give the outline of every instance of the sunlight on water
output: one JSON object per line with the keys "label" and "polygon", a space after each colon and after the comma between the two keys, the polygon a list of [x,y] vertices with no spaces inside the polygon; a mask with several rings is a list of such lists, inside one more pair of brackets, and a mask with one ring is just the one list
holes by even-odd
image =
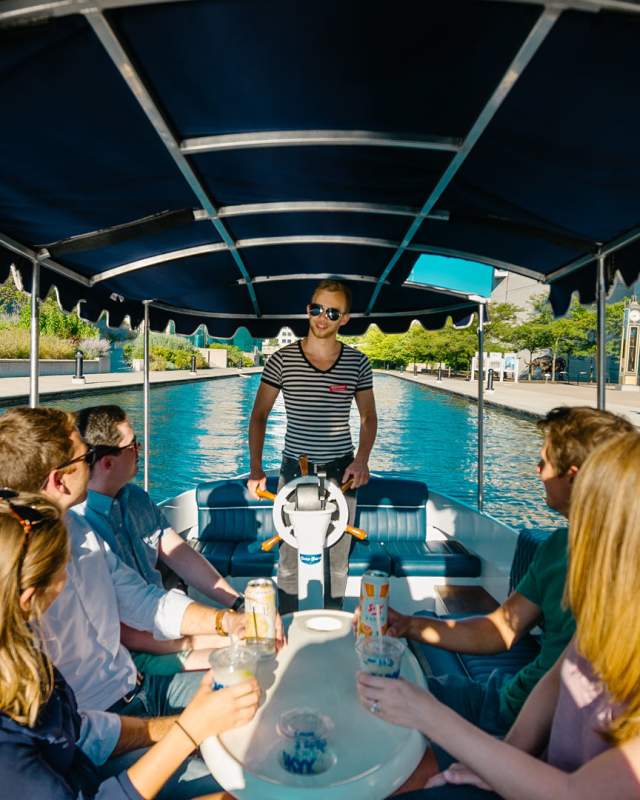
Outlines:
{"label": "sunlight on water", "polygon": [[[248,471],[247,426],[253,401],[259,382],[259,374],[245,379],[232,378],[152,388],[151,397],[151,495],[157,500],[175,495],[201,482]],[[435,490],[475,506],[476,497],[476,445],[477,415],[475,405],[466,400],[389,376],[377,374],[374,381],[379,418],[379,431],[370,466],[373,471],[422,479]],[[558,526],[562,519],[544,506],[544,493],[535,471],[541,439],[533,421],[489,407],[486,411],[485,434],[485,510],[497,518],[515,526]],[[115,403],[125,407],[140,437],[142,430],[142,391],[136,390],[65,399],[46,403],[72,409],[99,403]],[[278,467],[284,438],[286,419],[283,401],[279,398],[269,420],[264,462],[267,469]],[[354,407],[351,426],[357,436],[358,417]]]}

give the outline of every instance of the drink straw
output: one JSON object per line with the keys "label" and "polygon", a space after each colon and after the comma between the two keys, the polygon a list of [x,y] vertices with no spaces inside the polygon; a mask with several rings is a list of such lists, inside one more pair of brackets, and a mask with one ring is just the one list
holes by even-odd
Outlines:
{"label": "drink straw", "polygon": [[376,610],[376,614],[375,612],[377,627],[377,632],[379,637],[382,637],[381,618],[381,609],[379,605],[375,605]]}
{"label": "drink straw", "polygon": [[252,609],[253,618],[254,624],[255,639],[259,641],[260,638],[258,634],[258,630],[256,614],[255,609]]}

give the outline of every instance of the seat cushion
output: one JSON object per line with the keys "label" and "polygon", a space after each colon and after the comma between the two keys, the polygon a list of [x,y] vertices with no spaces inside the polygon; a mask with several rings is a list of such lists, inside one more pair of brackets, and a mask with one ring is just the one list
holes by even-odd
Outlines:
{"label": "seat cushion", "polygon": [[380,570],[390,574],[391,570],[391,559],[386,550],[381,544],[375,542],[355,540],[352,546],[349,558],[349,575],[354,576],[362,576],[366,571],[371,569]]}
{"label": "seat cushion", "polygon": [[235,546],[231,558],[231,569],[230,573],[232,577],[271,577],[275,575],[278,555],[278,544],[268,552],[262,551],[256,542],[238,542]]}
{"label": "seat cushion", "polygon": [[[514,675],[536,658],[541,648],[535,636],[526,635],[510,649],[512,650],[494,654],[466,654],[449,651],[430,645],[414,642],[409,643],[424,671],[435,676],[450,674],[460,675],[482,683],[486,683],[492,671],[499,670],[508,675]],[[465,615],[448,615],[439,619],[464,618]],[[436,616],[428,612],[420,612],[417,616]]]}
{"label": "seat cushion", "polygon": [[385,550],[391,558],[393,573],[396,577],[419,576],[478,577],[481,573],[481,562],[477,557],[472,555],[458,542],[454,540],[442,541],[421,542],[409,541],[405,542],[399,541],[391,542],[385,545]]}
{"label": "seat cushion", "polygon": [[193,543],[194,549],[205,557],[218,571],[221,575],[226,576],[230,575],[231,569],[231,557],[236,544],[231,541],[197,541]]}
{"label": "seat cushion", "polygon": [[426,537],[426,504],[428,497],[427,485],[419,481],[373,477],[366,485],[358,489],[355,525],[367,531],[371,542],[408,541],[424,541]]}
{"label": "seat cushion", "polygon": [[[249,497],[244,480],[216,480],[199,486],[196,491],[196,497],[198,508],[198,539],[202,541],[251,541],[268,539],[276,533],[272,516],[273,503],[269,501],[255,500]],[[267,482],[267,488],[273,492],[277,492],[277,477],[270,477]]]}

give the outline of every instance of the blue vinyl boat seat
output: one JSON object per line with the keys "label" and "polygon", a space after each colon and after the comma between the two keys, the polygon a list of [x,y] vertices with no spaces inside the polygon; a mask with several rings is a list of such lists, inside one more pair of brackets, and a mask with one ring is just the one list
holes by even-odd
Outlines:
{"label": "blue vinyl boat seat", "polygon": [[[355,526],[367,530],[369,545],[379,545],[391,561],[391,574],[397,577],[416,576],[434,576],[477,577],[481,572],[481,561],[456,540],[438,541],[427,541],[427,511],[428,489],[424,482],[405,479],[372,477],[367,485],[358,490],[358,500]],[[354,571],[350,562],[350,574],[361,574]]]}
{"label": "blue vinyl boat seat", "polygon": [[[512,676],[537,657],[540,650],[538,637],[527,633],[508,651],[495,654],[467,654],[444,650],[434,646],[410,641],[411,647],[425,673],[434,675],[457,674],[485,684],[491,674],[495,669]],[[550,531],[531,529],[521,529],[511,568],[511,588],[514,588],[524,575],[534,556],[538,546],[549,536]],[[469,615],[445,615],[441,618],[458,619]],[[420,616],[436,616],[430,612],[419,612]]]}
{"label": "blue vinyl boat seat", "polygon": [[[355,524],[369,533],[366,541],[353,540],[349,560],[349,575],[360,576],[368,569],[379,569],[395,576],[446,576],[467,577],[480,575],[480,560],[470,553],[457,541],[426,541],[428,488],[423,482],[404,479],[372,477],[368,484],[359,490]],[[198,513],[198,538],[194,545],[222,574],[234,577],[272,577],[276,572],[277,546],[267,553],[260,549],[260,543],[276,534],[272,518],[272,503],[250,499],[243,480],[231,479],[213,481],[199,485],[196,490]],[[270,476],[267,483],[268,491],[277,492],[277,476]]]}
{"label": "blue vinyl boat seat", "polygon": [[[198,540],[194,546],[225,576],[269,577],[274,576],[278,547],[266,553],[259,548],[259,543],[274,536],[276,532],[272,517],[272,503],[264,500],[254,500],[249,495],[244,480],[226,479],[200,484],[195,491],[198,509]],[[267,490],[277,493],[277,477],[268,477]]]}

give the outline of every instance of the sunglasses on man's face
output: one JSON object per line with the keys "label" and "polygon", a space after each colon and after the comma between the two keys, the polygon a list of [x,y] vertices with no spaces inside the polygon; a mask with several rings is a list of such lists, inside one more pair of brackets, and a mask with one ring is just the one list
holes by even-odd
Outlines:
{"label": "sunglasses on man's face", "polygon": [[39,510],[31,506],[13,503],[13,499],[19,496],[18,492],[6,487],[0,490],[0,501],[6,502],[10,512],[18,521],[24,529],[26,536],[30,533],[33,526],[43,521],[44,517]]}
{"label": "sunglasses on man's face", "polygon": [[125,450],[133,447],[137,450],[139,446],[136,435],[131,442],[123,446],[109,445],[94,445],[88,448],[86,452],[81,455],[74,458],[55,468],[59,470],[66,468],[74,464],[84,462],[91,468],[102,458],[109,455],[116,456]]}
{"label": "sunglasses on man's face", "polygon": [[312,303],[308,305],[308,312],[311,317],[321,317],[324,313],[329,321],[335,322],[339,320],[345,313],[334,307],[326,307],[317,303]]}

